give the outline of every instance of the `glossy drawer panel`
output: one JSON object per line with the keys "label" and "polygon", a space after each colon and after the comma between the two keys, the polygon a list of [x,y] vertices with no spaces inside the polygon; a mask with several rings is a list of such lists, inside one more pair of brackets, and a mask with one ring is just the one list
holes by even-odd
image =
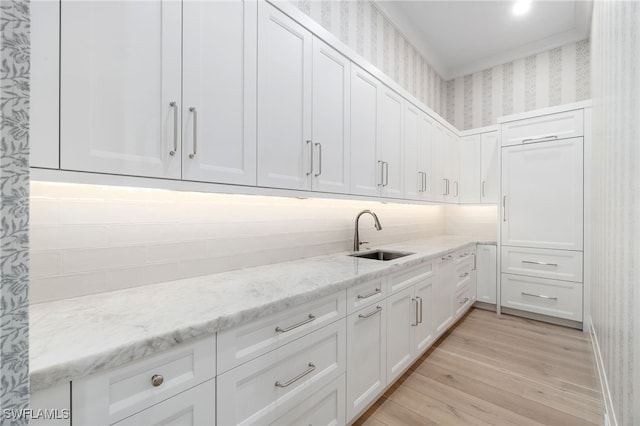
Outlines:
{"label": "glossy drawer panel", "polygon": [[527,248],[502,246],[502,254],[501,267],[503,273],[507,273],[578,282],[582,282],[583,276],[583,265],[582,252],[574,251]]}
{"label": "glossy drawer panel", "polygon": [[346,316],[345,292],[341,291],[333,295],[263,318],[218,333],[218,370],[219,374],[257,357],[280,346],[320,328]]}
{"label": "glossy drawer panel", "polygon": [[390,277],[390,289],[389,293],[391,294],[413,285],[433,275],[434,271],[433,262],[427,262],[425,263],[404,271],[395,274]]}
{"label": "glossy drawer panel", "polygon": [[351,314],[361,308],[379,302],[387,297],[386,278],[381,278],[356,285],[347,289],[347,314]]}
{"label": "glossy drawer panel", "polygon": [[539,141],[570,138],[583,136],[583,109],[576,110],[515,121],[502,124],[502,146],[518,145],[524,143],[531,143]]}
{"label": "glossy drawer panel", "polygon": [[[215,335],[195,342],[182,344],[159,354],[150,356],[110,370],[88,376],[72,382],[73,423],[79,425],[111,424],[186,390],[215,376],[215,356],[216,350]],[[152,382],[153,376],[162,376],[162,383],[156,386]]]}
{"label": "glossy drawer panel", "polygon": [[336,322],[222,374],[217,377],[218,389],[225,389],[217,394],[217,425],[267,424],[276,421],[280,414],[285,413],[304,401],[321,388],[345,372],[346,340],[345,319]]}
{"label": "glossy drawer panel", "polygon": [[501,295],[501,306],[571,320],[582,322],[583,289],[581,284],[564,281],[553,280],[507,274],[502,274]]}

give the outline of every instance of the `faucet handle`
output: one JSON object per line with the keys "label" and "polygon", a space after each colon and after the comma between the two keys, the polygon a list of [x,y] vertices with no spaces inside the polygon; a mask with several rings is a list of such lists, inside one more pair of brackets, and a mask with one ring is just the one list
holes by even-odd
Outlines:
{"label": "faucet handle", "polygon": [[360,244],[358,245],[368,244],[370,243],[366,241],[362,241],[358,243]]}

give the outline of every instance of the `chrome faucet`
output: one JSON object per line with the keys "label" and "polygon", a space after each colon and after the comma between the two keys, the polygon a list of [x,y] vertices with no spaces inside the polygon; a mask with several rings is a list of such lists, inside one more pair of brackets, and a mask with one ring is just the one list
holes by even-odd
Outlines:
{"label": "chrome faucet", "polygon": [[355,220],[355,224],[354,243],[353,250],[354,252],[359,251],[359,246],[367,242],[360,242],[359,237],[359,219],[363,214],[367,213],[373,216],[375,222],[374,224],[376,229],[379,231],[383,228],[382,227],[375,213],[367,209],[360,212],[357,216]]}

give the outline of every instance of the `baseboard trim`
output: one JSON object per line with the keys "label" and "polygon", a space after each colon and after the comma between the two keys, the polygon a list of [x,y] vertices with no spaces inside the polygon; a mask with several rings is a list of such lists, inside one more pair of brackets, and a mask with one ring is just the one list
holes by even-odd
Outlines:
{"label": "baseboard trim", "polygon": [[500,313],[512,315],[557,325],[559,325],[580,330],[584,330],[584,324],[581,322],[560,318],[550,316],[516,309],[512,308],[508,308],[503,306]]}
{"label": "baseboard trim", "polygon": [[598,380],[600,384],[601,390],[603,396],[605,409],[605,418],[602,423],[606,426],[618,426],[618,424],[613,407],[612,399],[601,353],[597,337],[591,316],[589,316],[587,323],[594,356]]}

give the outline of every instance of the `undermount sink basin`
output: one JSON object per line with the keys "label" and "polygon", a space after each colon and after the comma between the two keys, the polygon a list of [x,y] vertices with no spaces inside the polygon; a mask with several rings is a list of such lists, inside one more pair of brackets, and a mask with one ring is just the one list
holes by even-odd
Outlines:
{"label": "undermount sink basin", "polygon": [[358,252],[348,255],[350,256],[375,260],[383,261],[387,261],[396,259],[413,254],[415,253],[383,250],[379,249],[377,250],[362,252]]}

